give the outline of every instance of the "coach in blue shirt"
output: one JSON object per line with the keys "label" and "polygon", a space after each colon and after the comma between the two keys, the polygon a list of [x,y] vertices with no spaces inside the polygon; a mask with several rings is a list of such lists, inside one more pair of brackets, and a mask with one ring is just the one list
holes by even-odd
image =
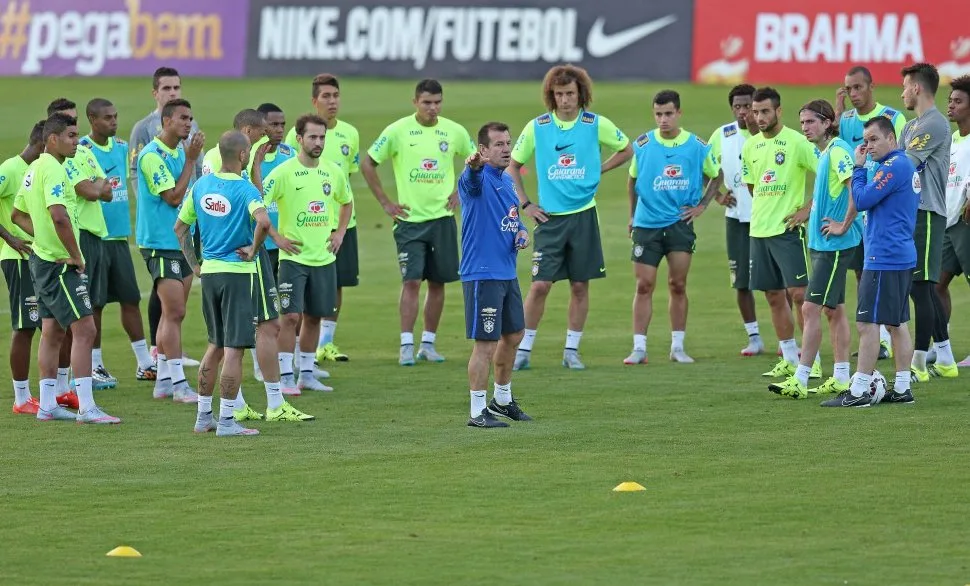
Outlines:
{"label": "coach in blue shirt", "polygon": [[[531,418],[520,409],[511,394],[511,376],[516,348],[522,338],[524,327],[523,303],[516,275],[516,253],[528,245],[528,233],[519,219],[519,202],[512,178],[504,172],[510,163],[512,142],[507,124],[492,122],[483,126],[478,133],[478,151],[469,156],[458,183],[462,214],[460,275],[463,284],[467,337],[475,341],[468,367],[471,401],[469,427],[508,427],[495,416],[526,422]],[[494,398],[486,405],[486,388],[493,359],[495,366]]]}
{"label": "coach in blue shirt", "polygon": [[[864,143],[856,148],[851,194],[857,209],[866,212],[864,239],[865,255],[863,272],[859,284],[856,320],[860,338],[857,368],[850,389],[821,405],[837,407],[867,407],[878,402],[879,396],[871,396],[870,385],[879,349],[879,325],[885,325],[891,335],[897,372],[893,389],[887,391],[882,403],[913,403],[914,399],[910,387],[910,364],[913,352],[913,344],[906,324],[910,318],[908,301],[917,255],[913,236],[921,189],[920,178],[914,166],[897,144],[894,127],[889,119],[879,115],[865,123]],[[880,166],[869,182],[865,164],[867,153]]]}

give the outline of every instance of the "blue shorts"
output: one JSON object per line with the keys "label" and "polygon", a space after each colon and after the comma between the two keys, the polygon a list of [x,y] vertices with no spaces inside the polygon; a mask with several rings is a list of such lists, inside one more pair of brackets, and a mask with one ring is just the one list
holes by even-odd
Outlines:
{"label": "blue shorts", "polygon": [[910,317],[909,302],[909,295],[913,277],[913,269],[899,270],[874,270],[864,269],[859,283],[856,321],[891,326],[898,326],[909,321]]}
{"label": "blue shorts", "polygon": [[462,283],[463,287],[467,338],[480,341],[498,341],[501,336],[518,332],[524,330],[524,309],[518,279],[510,280],[490,280],[468,281]]}

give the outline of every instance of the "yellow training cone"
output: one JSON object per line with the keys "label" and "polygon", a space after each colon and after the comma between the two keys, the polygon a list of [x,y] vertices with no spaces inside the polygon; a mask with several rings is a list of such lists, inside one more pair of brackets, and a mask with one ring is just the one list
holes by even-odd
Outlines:
{"label": "yellow training cone", "polygon": [[110,557],[142,557],[142,555],[135,549],[131,547],[127,546],[119,546],[108,552],[106,555]]}
{"label": "yellow training cone", "polygon": [[623,482],[615,487],[612,491],[619,492],[623,492],[646,491],[645,487],[635,482]]}

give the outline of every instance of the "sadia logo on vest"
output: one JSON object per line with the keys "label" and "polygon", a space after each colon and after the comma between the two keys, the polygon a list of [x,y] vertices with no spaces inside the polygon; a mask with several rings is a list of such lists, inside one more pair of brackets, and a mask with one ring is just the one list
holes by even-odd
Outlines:
{"label": "sadia logo on vest", "polygon": [[428,183],[435,184],[442,183],[445,178],[445,172],[439,170],[439,163],[437,159],[427,158],[421,161],[418,168],[412,169],[409,178],[412,183]]}
{"label": "sadia logo on vest", "polygon": [[210,194],[203,197],[202,202],[202,207],[204,212],[209,215],[217,217],[223,217],[227,215],[231,212],[232,208],[231,204],[225,196],[218,194]]}
{"label": "sadia logo on vest", "polygon": [[681,191],[689,189],[690,185],[690,179],[683,176],[683,170],[681,165],[675,164],[665,165],[662,175],[655,178],[653,184],[654,191]]}
{"label": "sadia logo on vest", "polygon": [[501,222],[501,231],[506,232],[517,233],[520,228],[518,206],[516,205],[511,205],[507,213],[503,218]]}
{"label": "sadia logo on vest", "polygon": [[549,181],[564,180],[581,180],[585,178],[586,166],[577,167],[577,159],[575,154],[567,153],[559,155],[556,164],[549,167],[547,171],[547,177]]}
{"label": "sadia logo on vest", "polygon": [[306,212],[299,212],[297,215],[297,227],[318,227],[329,226],[329,219],[326,213],[326,205],[324,201],[308,201]]}

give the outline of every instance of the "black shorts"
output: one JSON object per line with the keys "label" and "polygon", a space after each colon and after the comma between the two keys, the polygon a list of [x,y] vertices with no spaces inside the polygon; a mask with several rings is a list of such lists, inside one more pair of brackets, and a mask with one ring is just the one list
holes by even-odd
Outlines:
{"label": "black shorts", "polygon": [[524,328],[524,310],[518,279],[509,280],[489,280],[467,281],[462,283],[463,289],[467,338],[480,341],[498,341],[501,336],[521,332]]}
{"label": "black shorts", "polygon": [[438,283],[449,283],[459,280],[459,258],[456,220],[453,215],[423,222],[411,222],[396,220],[394,226],[394,236],[397,247],[398,257],[402,280],[425,280]]}
{"label": "black shorts", "polygon": [[140,250],[153,283],[160,279],[183,280],[194,275],[181,251],[148,249],[141,248]]}
{"label": "black shorts", "polygon": [[82,228],[79,232],[79,247],[85,262],[85,273],[88,278],[89,297],[94,308],[102,308],[106,304],[107,282],[107,276],[104,269],[103,256],[103,246],[101,238]]}
{"label": "black shorts", "polygon": [[253,297],[254,283],[256,275],[251,273],[211,273],[202,275],[202,307],[209,343],[219,348],[253,348],[255,344],[255,332],[254,325],[256,306]]}
{"label": "black shorts", "polygon": [[733,289],[746,290],[750,288],[750,223],[741,221],[734,218],[726,218],[726,245],[731,282]]}
{"label": "black shorts", "polygon": [[87,276],[78,272],[74,266],[46,261],[33,254],[29,260],[30,272],[39,303],[39,315],[41,319],[54,318],[62,328],[67,329],[75,322],[92,315],[92,305],[87,285]]}
{"label": "black shorts", "polygon": [[8,290],[12,330],[24,330],[35,329],[41,327],[38,299],[35,293],[28,261],[23,259],[5,259],[0,262]]}
{"label": "black shorts", "polygon": [[347,287],[355,287],[359,285],[359,259],[358,238],[357,227],[347,229],[341,248],[337,251],[336,260],[337,282],[338,288]]}
{"label": "black shorts", "polygon": [[280,263],[278,290],[279,300],[282,314],[301,313],[320,318],[337,316],[336,262],[321,266],[309,266],[283,259]]}
{"label": "black shorts", "polygon": [[945,230],[942,257],[942,271],[954,276],[965,274],[970,278],[970,225],[961,220]]}
{"label": "black shorts", "polygon": [[811,265],[811,274],[804,301],[834,309],[845,302],[846,275],[858,253],[858,247],[837,251],[810,251]]}
{"label": "black shorts", "polygon": [[254,281],[254,298],[256,302],[256,308],[257,324],[279,318],[280,305],[276,281],[272,269],[272,262],[269,251],[261,248],[256,258],[257,270]]}
{"label": "black shorts", "polygon": [[796,287],[806,287],[808,283],[808,255],[803,229],[798,228],[778,235],[764,238],[758,237],[750,237],[750,289],[764,291],[779,290]]}
{"label": "black shorts", "polygon": [[865,251],[864,240],[860,240],[860,242],[856,249],[856,252],[850,264],[850,269],[861,274],[864,268],[865,256]]}
{"label": "black shorts", "polygon": [[596,208],[592,208],[571,214],[550,215],[547,221],[536,226],[533,235],[534,247],[532,273],[533,281],[555,282],[566,279],[572,282],[584,282],[606,276],[606,271]]}
{"label": "black shorts", "polygon": [[105,299],[105,304],[116,302],[127,305],[134,305],[140,302],[141,296],[136,277],[128,240],[102,240],[102,254],[103,272],[106,277],[103,281],[104,290],[102,299]]}
{"label": "black shorts", "polygon": [[914,282],[922,281],[939,282],[941,274],[944,236],[946,229],[946,217],[926,210],[918,210],[915,225],[914,237],[917,253],[917,264],[911,276]]}
{"label": "black shorts", "polygon": [[278,248],[274,248],[272,249],[268,249],[265,251],[269,254],[270,263],[275,282],[278,283],[279,281],[279,260],[280,252]]}
{"label": "black shorts", "polygon": [[871,323],[890,326],[898,326],[909,321],[910,316],[909,303],[909,294],[913,279],[913,269],[875,271],[877,270],[863,270],[859,285],[856,318],[857,322]]}
{"label": "black shorts", "polygon": [[659,266],[661,260],[672,252],[683,252],[692,254],[695,248],[696,236],[692,225],[684,221],[679,221],[664,228],[651,228],[633,227],[632,240],[633,244],[631,258],[633,262],[655,267]]}

